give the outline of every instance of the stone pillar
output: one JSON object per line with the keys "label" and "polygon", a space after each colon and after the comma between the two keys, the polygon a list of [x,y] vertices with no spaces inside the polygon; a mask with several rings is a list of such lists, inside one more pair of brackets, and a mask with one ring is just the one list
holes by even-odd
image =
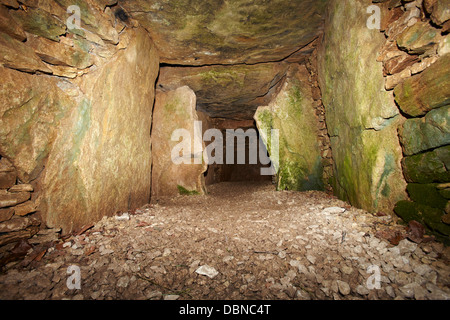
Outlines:
{"label": "stone pillar", "polygon": [[187,85],[177,89],[166,92],[157,90],[154,112],[152,135],[152,152],[153,158],[152,181],[152,197],[172,196],[178,194],[204,194],[206,190],[203,175],[207,168],[207,164],[203,156],[205,145],[202,138],[202,130],[200,126],[194,127],[200,123],[196,108],[196,95]]}

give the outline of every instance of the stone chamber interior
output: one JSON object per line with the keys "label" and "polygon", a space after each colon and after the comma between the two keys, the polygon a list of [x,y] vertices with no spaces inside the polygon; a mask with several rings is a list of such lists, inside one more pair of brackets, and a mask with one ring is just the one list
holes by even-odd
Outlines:
{"label": "stone chamber interior", "polygon": [[[446,0],[312,0],[255,2],[246,0],[231,1],[77,0],[0,0],[0,251],[1,269],[16,265],[38,246],[41,259],[43,238],[48,246],[62,243],[71,235],[81,234],[106,217],[132,211],[161,199],[184,199],[188,205],[197,194],[200,199],[225,182],[257,182],[282,192],[318,192],[376,216],[391,218],[404,231],[383,235],[392,246],[405,238],[416,243],[436,242],[447,246],[450,242],[450,37],[450,3]],[[256,164],[248,159],[260,149],[244,132],[255,132],[278,171],[273,175],[261,175],[261,169],[270,167],[258,155]],[[232,150],[235,163],[242,146],[246,164],[225,163]],[[227,151],[227,130],[239,131],[234,146]],[[205,156],[207,149],[211,158],[223,154],[223,164],[207,163]],[[279,132],[276,141],[272,132]]]}

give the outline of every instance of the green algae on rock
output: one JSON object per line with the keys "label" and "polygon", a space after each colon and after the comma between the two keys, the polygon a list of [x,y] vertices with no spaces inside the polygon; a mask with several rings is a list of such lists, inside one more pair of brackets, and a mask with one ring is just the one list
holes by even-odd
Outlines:
{"label": "green algae on rock", "polygon": [[[274,167],[277,172],[277,189],[282,190],[296,190],[300,191],[311,190],[323,190],[324,186],[322,178],[323,167],[318,142],[317,119],[315,115],[311,91],[305,82],[309,74],[304,66],[290,70],[286,81],[278,94],[268,106],[259,107],[254,117],[262,138],[272,158]],[[279,130],[278,163],[272,153],[271,129]]]}
{"label": "green algae on rock", "polygon": [[379,50],[385,42],[385,37],[376,30],[371,30],[366,27],[367,16],[359,14],[366,11],[368,1],[335,0],[330,2],[326,19],[324,37],[318,51],[319,79],[326,116],[326,121],[333,151],[334,169],[333,186],[336,196],[370,212],[382,211],[391,213],[396,202],[407,198],[406,187],[400,163],[402,156],[402,151],[397,135],[397,129],[403,120],[394,101],[391,93],[384,90],[384,78],[381,64],[376,62]]}
{"label": "green algae on rock", "polygon": [[447,168],[450,168],[450,146],[444,146],[446,147],[441,147],[428,152],[406,157],[402,159],[402,165],[405,178],[409,182],[425,183],[442,182],[450,182],[450,173]]}
{"label": "green algae on rock", "polygon": [[434,109],[427,113],[424,117],[420,118],[408,119],[400,128],[399,133],[399,137],[402,144],[405,155],[411,155],[445,145],[450,144],[450,105],[436,109]]}

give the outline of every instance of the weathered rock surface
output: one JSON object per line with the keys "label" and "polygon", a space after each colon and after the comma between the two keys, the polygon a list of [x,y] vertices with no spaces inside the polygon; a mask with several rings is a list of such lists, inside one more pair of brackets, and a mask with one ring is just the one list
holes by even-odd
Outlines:
{"label": "weathered rock surface", "polygon": [[20,216],[24,216],[34,212],[37,210],[37,206],[34,201],[27,201],[25,202],[20,204],[14,207],[14,209],[15,215]]}
{"label": "weathered rock surface", "polygon": [[7,221],[0,223],[0,233],[2,233],[14,231],[18,231],[24,229],[29,226],[33,224],[33,219],[31,218],[14,218]]}
{"label": "weathered rock surface", "polygon": [[48,68],[33,51],[32,49],[25,44],[7,34],[0,32],[0,65],[14,69],[20,70],[26,72],[32,72],[41,71],[45,73],[52,73],[51,69]]}
{"label": "weathered rock surface", "polygon": [[[53,16],[52,14],[40,8],[28,8],[26,12],[25,10],[10,11],[10,13],[17,22],[19,24],[22,26],[23,30],[43,37],[55,41],[59,42],[59,36],[65,34],[66,30],[65,20],[62,21]],[[52,5],[56,5],[55,3]]]}
{"label": "weathered rock surface", "polygon": [[9,160],[5,158],[1,158],[0,161],[0,189],[7,189],[11,187],[16,183],[17,175],[16,169],[14,167],[9,161]]}
{"label": "weathered rock surface", "polygon": [[0,30],[2,30],[2,32],[7,34],[12,37],[20,41],[25,41],[27,38],[25,33],[22,29],[15,21],[11,16],[8,11],[4,6],[0,6]]}
{"label": "weathered rock surface", "polygon": [[161,55],[161,62],[165,63],[191,65],[253,63],[273,61],[279,61],[303,47],[316,38],[319,33],[327,0],[306,0],[291,2],[282,0],[254,3],[242,0],[232,2],[211,0],[203,0],[193,3],[189,1],[164,2],[141,0],[125,0],[118,3],[148,30]]}
{"label": "weathered rock surface", "polygon": [[289,64],[283,63],[263,63],[254,65],[218,66],[190,67],[165,67],[161,68],[157,86],[165,90],[174,90],[185,85],[189,87],[195,92],[197,99],[198,110],[203,112],[212,117],[222,117],[238,119],[252,119],[254,113],[259,105],[265,105],[269,103],[287,70]]}
{"label": "weathered rock surface", "polygon": [[[205,186],[203,173],[207,170],[207,164],[203,156],[203,152],[205,145],[203,141],[202,130],[195,126],[195,121],[199,121],[196,109],[196,95],[187,85],[174,90],[166,92],[157,90],[155,101],[152,135],[152,153],[153,157],[152,180],[152,196],[158,198],[162,196],[171,196],[179,193],[196,194],[204,194]],[[177,129],[185,131],[177,136]]]}
{"label": "weathered rock surface", "polygon": [[0,222],[6,221],[10,219],[14,214],[14,209],[12,208],[8,208],[4,209],[0,209]]}
{"label": "weathered rock surface", "polygon": [[427,10],[431,15],[431,17],[432,21],[438,25],[442,25],[450,19],[450,2],[447,0],[425,0],[424,3]]}
{"label": "weathered rock surface", "polygon": [[423,72],[407,79],[402,83],[397,86],[394,90],[395,98],[402,111],[407,114],[414,117],[423,115],[432,109],[442,107],[450,104],[450,75],[448,71],[450,68],[450,54],[446,54],[438,60]]}
{"label": "weathered rock surface", "polygon": [[29,34],[27,43],[43,61],[53,65],[58,65],[69,66],[81,69],[85,69],[93,64],[92,56],[89,54],[85,48],[81,48],[79,42],[74,42],[74,46],[69,46],[62,43],[59,43],[40,37]]}
{"label": "weathered rock surface", "polygon": [[[69,232],[101,218],[106,212],[113,212],[139,206],[147,202],[150,196],[151,154],[150,130],[154,95],[154,84],[158,71],[158,55],[147,33],[139,28],[130,31],[130,43],[126,49],[116,54],[107,64],[84,76],[80,85],[80,90],[76,89],[74,99],[78,102],[61,121],[58,134],[53,144],[42,181],[44,188],[39,208],[43,213],[48,226],[62,227],[65,232]],[[70,93],[71,86],[64,87]]]}
{"label": "weathered rock surface", "polygon": [[424,184],[410,183],[407,187],[408,194],[413,201],[426,205],[436,208],[444,209],[448,202],[446,197],[440,192],[439,193],[438,184]]}
{"label": "weathered rock surface", "polygon": [[400,201],[396,204],[395,209],[396,214],[401,217],[404,221],[408,222],[414,220],[424,224],[433,231],[433,233],[439,240],[449,243],[448,238],[450,234],[450,226],[442,222],[442,219],[445,213],[444,210],[428,206],[417,202],[408,201]]}
{"label": "weathered rock surface", "polygon": [[429,111],[423,118],[408,119],[400,128],[399,133],[399,137],[402,144],[405,155],[410,155],[445,145],[450,144],[450,105]]}
{"label": "weathered rock surface", "polygon": [[58,130],[61,120],[75,103],[68,94],[60,88],[65,83],[53,78],[27,74],[6,68],[0,67],[0,76],[4,82],[0,90],[0,153],[12,160],[17,170],[18,177],[25,183],[35,178],[42,170]]}
{"label": "weathered rock surface", "polygon": [[8,189],[9,192],[33,192],[34,190],[33,186],[29,184],[17,184]]}
{"label": "weathered rock surface", "polygon": [[405,30],[398,36],[397,41],[398,47],[402,49],[407,51],[412,54],[422,54],[433,47],[437,43],[439,35],[439,31],[431,26],[428,22],[418,22],[413,25]]}
{"label": "weathered rock surface", "polygon": [[70,5],[77,5],[80,9],[81,13],[80,20],[80,29],[68,30],[89,39],[89,33],[93,33],[95,34],[108,43],[113,44],[117,44],[119,41],[119,33],[115,27],[121,28],[119,27],[124,25],[115,19],[111,9],[105,11],[105,6],[108,5],[115,4],[106,2],[102,4],[95,0],[55,0],[65,11]]}
{"label": "weathered rock surface", "polygon": [[[323,166],[318,141],[318,120],[315,114],[314,109],[311,89],[307,81],[308,73],[305,67],[292,67],[280,91],[268,106],[259,107],[254,117],[261,136],[272,158],[272,162],[277,173],[277,186],[279,190],[323,190],[322,172]],[[278,130],[279,138],[279,149],[272,150],[273,143],[272,129]],[[278,159],[275,158],[273,151],[278,152]],[[302,128],[301,133],[298,128]]]}
{"label": "weathered rock surface", "polygon": [[396,202],[406,198],[405,184],[400,164],[402,152],[397,135],[397,129],[402,120],[391,93],[385,91],[382,66],[376,62],[378,52],[385,41],[385,37],[376,30],[371,30],[366,27],[367,16],[359,13],[365,11],[371,1],[339,1],[330,1],[326,20],[324,37],[319,52],[319,80],[325,106],[327,127],[330,136],[334,162],[334,190],[339,197],[347,200],[354,205],[370,211],[380,211],[391,212]]}

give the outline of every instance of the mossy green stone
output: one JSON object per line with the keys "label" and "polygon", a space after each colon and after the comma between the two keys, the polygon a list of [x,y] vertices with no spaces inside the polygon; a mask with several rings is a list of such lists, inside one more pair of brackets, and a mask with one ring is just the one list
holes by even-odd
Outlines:
{"label": "mossy green stone", "polygon": [[450,226],[445,224],[441,221],[442,217],[445,214],[444,210],[435,208],[410,201],[403,200],[397,203],[394,209],[395,213],[400,217],[406,222],[414,220],[420,222],[428,228],[432,234],[437,236],[441,241],[449,242],[448,234],[450,236]]}
{"label": "mossy green stone", "polygon": [[199,195],[200,193],[196,190],[189,190],[180,185],[177,185],[177,189],[178,189],[180,195]]}
{"label": "mossy green stone", "polygon": [[324,38],[318,52],[318,75],[325,110],[327,127],[330,137],[334,163],[334,192],[341,199],[348,201],[353,205],[372,212],[382,211],[391,213],[396,202],[407,198],[406,187],[399,161],[403,155],[398,139],[398,128],[402,121],[398,108],[393,101],[392,94],[384,89],[385,80],[381,64],[376,62],[379,51],[387,40],[383,35],[367,28],[367,16],[360,13],[366,11],[369,1],[335,0],[330,1],[325,22]]}
{"label": "mossy green stone", "polygon": [[406,157],[402,159],[402,165],[405,178],[409,182],[425,183],[442,182],[450,182],[450,172],[446,169],[450,167],[450,146],[444,146],[446,147],[441,147],[428,152]]}
{"label": "mossy green stone", "polygon": [[435,208],[444,209],[447,203],[447,198],[443,197],[437,188],[436,189],[437,184],[424,184],[410,183],[407,187],[408,194],[412,200],[418,203],[429,206]]}
{"label": "mossy green stone", "polygon": [[[307,77],[306,69],[302,68],[297,71],[292,71],[277,97],[267,107],[259,107],[254,117],[262,138],[271,157],[274,167],[277,171],[277,190],[295,190],[299,191],[314,190],[324,190],[322,159],[320,155],[318,140],[317,119],[314,113],[314,108],[310,90],[304,81]],[[271,133],[271,129],[278,130],[279,135],[278,162],[274,157],[272,148],[274,144]]]}
{"label": "mossy green stone", "polygon": [[446,199],[450,199],[450,188],[446,188],[446,189],[439,190],[439,192],[443,198],[444,197]]}
{"label": "mossy green stone", "polygon": [[402,144],[405,155],[411,155],[445,145],[450,144],[450,106],[445,106],[440,108],[429,111],[425,117],[420,118],[408,119],[399,130],[399,137]]}

